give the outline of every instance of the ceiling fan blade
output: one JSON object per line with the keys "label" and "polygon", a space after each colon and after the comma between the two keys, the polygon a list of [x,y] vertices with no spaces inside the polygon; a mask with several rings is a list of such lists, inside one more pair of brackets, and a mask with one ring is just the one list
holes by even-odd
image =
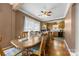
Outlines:
{"label": "ceiling fan blade", "polygon": [[52,13],[52,11],[48,11],[48,13]]}

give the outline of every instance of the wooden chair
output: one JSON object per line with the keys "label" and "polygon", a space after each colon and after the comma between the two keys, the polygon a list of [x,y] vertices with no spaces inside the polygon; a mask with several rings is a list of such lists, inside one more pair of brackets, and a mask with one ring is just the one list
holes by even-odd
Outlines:
{"label": "wooden chair", "polygon": [[[5,55],[1,47],[0,48],[0,56],[5,56]],[[0,43],[2,40],[2,36],[0,36]]]}
{"label": "wooden chair", "polygon": [[39,56],[43,55],[44,57],[45,55],[45,48],[47,37],[48,36],[44,35],[41,37],[41,41],[40,44],[39,49],[32,53],[32,55]]}
{"label": "wooden chair", "polygon": [[5,56],[5,55],[2,49],[0,47],[0,56]]}

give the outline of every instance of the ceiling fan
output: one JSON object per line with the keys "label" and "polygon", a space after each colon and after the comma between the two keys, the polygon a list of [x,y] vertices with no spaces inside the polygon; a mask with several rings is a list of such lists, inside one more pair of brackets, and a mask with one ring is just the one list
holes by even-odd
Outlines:
{"label": "ceiling fan", "polygon": [[47,10],[42,10],[41,13],[41,17],[42,15],[47,16],[51,16],[52,12],[53,11]]}
{"label": "ceiling fan", "polygon": [[47,17],[52,15],[53,14],[52,10],[56,9],[57,6],[54,7],[49,9],[50,8],[47,9],[46,7],[41,10],[41,14],[38,16],[47,16]]}

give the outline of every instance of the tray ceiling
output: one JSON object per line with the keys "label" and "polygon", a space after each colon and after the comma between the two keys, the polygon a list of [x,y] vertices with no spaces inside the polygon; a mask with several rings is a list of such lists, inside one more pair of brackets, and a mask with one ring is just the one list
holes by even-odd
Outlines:
{"label": "tray ceiling", "polygon": [[[41,21],[49,21],[57,19],[60,19],[65,17],[70,6],[70,4],[68,3],[25,3],[21,5],[19,9],[21,11],[37,19]],[[48,17],[44,16],[39,16],[41,15],[41,11],[44,10],[46,9],[52,12],[51,15],[52,16],[46,16]]]}

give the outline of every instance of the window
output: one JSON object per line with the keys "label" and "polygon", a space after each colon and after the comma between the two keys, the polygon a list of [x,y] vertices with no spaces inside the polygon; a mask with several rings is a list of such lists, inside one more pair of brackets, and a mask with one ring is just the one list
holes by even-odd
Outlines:
{"label": "window", "polygon": [[40,22],[33,19],[26,16],[25,15],[24,27],[24,31],[40,31]]}

